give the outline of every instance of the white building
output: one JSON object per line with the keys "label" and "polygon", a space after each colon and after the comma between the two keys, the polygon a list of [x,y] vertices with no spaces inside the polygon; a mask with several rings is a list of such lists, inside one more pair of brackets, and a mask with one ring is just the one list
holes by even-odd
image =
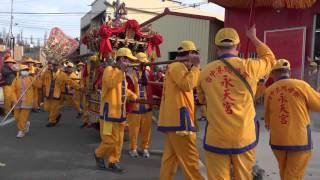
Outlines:
{"label": "white building", "polygon": [[167,9],[162,13],[155,17],[150,19],[142,24],[141,27],[152,23],[152,29],[160,33],[164,38],[164,43],[160,47],[162,54],[161,60],[172,60],[174,59],[180,42],[184,40],[189,40],[193,41],[196,45],[200,52],[201,60],[201,66],[203,66],[216,58],[216,52],[214,48],[214,37],[216,33],[219,29],[223,27],[223,21],[211,16],[206,16],[194,14],[190,14],[179,12],[169,11],[171,10]]}

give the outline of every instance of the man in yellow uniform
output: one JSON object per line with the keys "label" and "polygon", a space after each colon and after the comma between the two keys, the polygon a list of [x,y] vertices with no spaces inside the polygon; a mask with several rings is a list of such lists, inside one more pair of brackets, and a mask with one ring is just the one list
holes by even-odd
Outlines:
{"label": "man in yellow uniform", "polygon": [[45,95],[46,100],[45,101],[44,109],[49,112],[49,123],[45,126],[49,128],[56,126],[60,119],[61,115],[62,114],[59,114],[61,99],[61,93],[63,89],[64,89],[66,84],[69,84],[72,88],[76,89],[80,89],[80,87],[77,83],[72,80],[68,78],[66,74],[60,70],[59,71],[59,66],[57,62],[53,61],[48,63],[48,70],[43,74],[41,78],[42,86],[44,87]]}
{"label": "man in yellow uniform", "polygon": [[210,180],[222,179],[226,180],[230,180],[230,172],[231,164],[233,167],[233,177],[237,180],[252,179],[252,170],[255,163],[256,151],[255,147],[258,143],[258,126],[255,120],[254,97],[254,92],[256,92],[257,84],[258,80],[270,72],[276,60],[271,50],[256,37],[256,32],[255,25],[246,31],[247,36],[256,48],[258,56],[256,60],[248,59],[242,59],[238,57],[238,51],[240,39],[235,29],[229,28],[224,28],[218,31],[215,38],[215,43],[217,47],[219,59],[208,64],[202,71],[199,79],[198,92],[200,103],[207,104],[208,109],[207,114],[207,123],[204,141],[205,156],[208,178]]}
{"label": "man in yellow uniform", "polygon": [[[30,57],[28,57],[25,61],[24,63],[28,66],[29,71],[29,75],[33,77],[35,77],[36,76],[37,68],[35,67],[36,63],[36,61],[35,61]],[[37,87],[32,87],[34,88],[33,99],[33,103],[34,101],[33,107],[31,111],[36,113],[39,112],[40,107],[37,102],[38,102],[39,98],[38,93],[35,93],[37,89]]]}
{"label": "man in yellow uniform", "polygon": [[[81,91],[75,91],[74,95],[73,96],[74,105],[75,103],[76,107],[79,107],[80,111],[78,114],[77,118],[81,118],[83,113],[83,109],[82,96],[84,96],[83,92]],[[84,64],[81,62],[80,61],[77,65],[75,73],[76,75],[76,82],[80,84],[82,88],[84,85],[82,73],[83,75],[83,72]]]}
{"label": "man in yellow uniform", "polygon": [[[150,143],[151,139],[152,114],[152,109],[151,105],[140,104],[136,103],[131,103],[133,104],[129,104],[130,110],[128,108],[128,118],[127,116],[129,130],[130,148],[129,154],[132,158],[136,158],[139,156],[137,151],[137,147],[138,137],[141,133],[141,149],[143,153],[143,157],[148,158],[150,157],[149,148]],[[132,70],[131,72],[127,72],[127,77],[132,85],[131,89],[139,98],[145,100],[150,99],[147,97],[152,97],[151,87],[145,86],[140,83],[139,82],[141,78],[143,72],[138,70]],[[148,63],[147,55],[141,52],[136,55],[138,60],[142,63]],[[150,72],[146,71],[146,75]]]}
{"label": "man in yellow uniform", "polygon": [[[39,87],[39,82],[38,84],[35,80],[32,85],[33,78],[29,73],[29,67],[25,65],[21,65],[19,78],[15,79],[12,84],[12,103],[17,104],[15,107],[14,116],[17,123],[18,132],[16,137],[21,138],[25,136],[25,134],[29,132],[30,122],[31,121],[28,121],[30,110],[32,109],[34,88],[32,87]],[[19,97],[27,90],[26,94],[22,97],[20,101],[18,102]],[[30,87],[28,90],[26,88]]]}
{"label": "man in yellow uniform", "polygon": [[[127,89],[127,83],[125,78],[125,74],[129,60],[136,60],[136,59],[128,48],[120,48],[117,53],[116,63],[117,67],[107,66],[103,72],[102,83],[102,88],[100,104],[100,129],[101,143],[95,151],[94,155],[96,162],[97,167],[102,169],[106,169],[120,173],[124,171],[119,164],[122,147],[124,133],[124,129],[125,125],[124,122],[126,119],[126,102],[127,98],[136,99],[137,97],[134,93]],[[104,160],[108,159],[108,165],[106,168]]]}
{"label": "man in yellow uniform", "polygon": [[[84,89],[85,92],[91,92],[92,90],[92,86],[90,83],[90,78],[92,82],[93,80],[94,72],[94,68],[95,64],[98,60],[98,56],[96,55],[89,57],[89,62],[87,62],[83,68],[83,70],[81,73],[81,78],[80,83]],[[83,113],[81,118],[83,123],[80,127],[81,128],[92,126],[89,123],[89,105],[90,94],[83,93],[82,98],[82,103]]]}
{"label": "man in yellow uniform", "polygon": [[32,76],[32,73],[34,75],[36,70],[35,65],[36,62],[30,57],[29,57],[25,60],[25,64],[29,67],[29,72]]}
{"label": "man in yellow uniform", "polygon": [[305,171],[312,153],[312,146],[309,111],[315,111],[320,112],[320,94],[314,90],[311,86],[304,81],[295,79],[290,79],[290,62],[284,59],[280,59],[274,67],[272,71],[272,76],[276,82],[266,90],[265,99],[265,125],[267,129],[270,129],[270,145],[277,160],[279,165],[281,180],[303,180]]}
{"label": "man in yellow uniform", "polygon": [[[33,107],[34,111],[39,113],[40,111],[41,113],[40,105],[43,98],[42,99],[41,87],[34,87],[34,100]],[[35,75],[38,76],[42,76],[37,73],[41,73],[40,72],[42,68],[42,64],[39,60],[35,60]]]}
{"label": "man in yellow uniform", "polygon": [[164,133],[165,137],[164,149],[161,166],[160,175],[160,180],[172,180],[176,173],[178,165],[179,164],[184,174],[185,179],[194,180],[200,180],[204,178],[200,174],[199,153],[196,144],[196,138],[197,124],[195,119],[194,106],[194,100],[193,91],[197,84],[200,71],[200,59],[196,47],[192,41],[182,41],[178,50],[177,60],[190,60],[185,62],[177,62],[169,65],[166,72],[160,108],[160,112],[158,124],[158,130]]}
{"label": "man in yellow uniform", "polygon": [[[82,110],[80,106],[80,101],[79,104],[77,99],[75,99],[75,95],[78,91],[78,94],[81,92],[77,90],[72,87],[71,86],[70,84],[66,83],[65,86],[65,88],[63,92],[64,96],[63,102],[61,103],[65,103],[66,102],[67,104],[72,106],[78,113],[79,114],[81,114]],[[76,83],[80,86],[80,83],[78,77],[75,73],[73,67],[74,69],[74,64],[70,62],[68,62],[65,68],[65,72],[68,78],[69,79]]]}
{"label": "man in yellow uniform", "polygon": [[17,75],[17,71],[15,67],[16,63],[16,61],[9,56],[8,58],[4,60],[4,64],[5,63],[2,69],[1,73],[5,82],[5,84],[3,88],[4,103],[4,107],[5,113],[6,115],[10,110],[12,106],[11,106],[12,101],[11,96],[12,98],[12,90],[11,85],[13,81],[16,77]]}

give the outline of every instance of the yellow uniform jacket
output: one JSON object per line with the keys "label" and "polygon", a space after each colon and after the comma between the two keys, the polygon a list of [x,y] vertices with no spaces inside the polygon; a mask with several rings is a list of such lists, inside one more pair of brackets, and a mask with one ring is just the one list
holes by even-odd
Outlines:
{"label": "yellow uniform jacket", "polygon": [[[204,141],[204,149],[212,152],[224,154],[237,154],[245,152],[255,147],[258,143],[258,129],[257,124],[254,119],[255,115],[254,101],[248,90],[242,81],[220,61],[213,61],[206,66],[201,72],[199,80],[198,93],[199,101],[204,104],[206,103],[208,108],[207,115],[208,122],[207,123]],[[271,50],[266,45],[257,46],[258,59],[241,59],[229,54],[222,55],[219,59],[224,59],[237,69],[248,82],[252,88],[253,92],[256,92],[258,80],[270,72],[276,60]]]}
{"label": "yellow uniform jacket", "polygon": [[110,66],[105,68],[102,79],[102,88],[100,104],[100,119],[107,121],[116,122],[122,122],[126,120],[126,103],[127,97],[133,100],[138,97],[131,91],[127,89],[127,83],[125,77],[125,73],[118,69],[119,68],[114,68]]}
{"label": "yellow uniform jacket", "polygon": [[[13,81],[12,86],[12,92],[13,90],[12,98],[13,102],[16,102],[23,92],[31,85],[33,78],[34,77],[29,76],[25,78],[17,78]],[[38,81],[34,81],[34,83],[30,89],[28,90],[16,107],[18,109],[32,109],[33,105],[33,101],[34,95],[33,97],[34,91],[34,87],[41,87],[41,86]]]}
{"label": "yellow uniform jacket", "polygon": [[266,90],[265,99],[265,119],[266,127],[270,127],[270,144],[272,149],[277,150],[295,151],[308,150],[312,149],[309,111],[311,110],[320,112],[320,94],[313,89],[310,85],[303,81],[294,79],[283,79],[276,82]]}
{"label": "yellow uniform jacket", "polygon": [[[75,91],[75,90],[70,83],[66,83],[65,86],[64,91],[63,89],[63,94],[68,95],[74,95]],[[72,81],[79,84],[80,87],[80,84],[78,82],[78,76],[73,72],[70,74],[66,74],[68,79],[71,81]]]}
{"label": "yellow uniform jacket", "polygon": [[[148,95],[150,96],[149,92],[147,91],[147,87],[143,86],[144,85],[139,84],[139,76],[140,78],[142,73],[138,71],[133,71],[133,73],[129,75],[128,73],[127,75],[127,79],[130,79],[126,82],[128,83],[128,88],[133,92],[141,99],[147,100],[148,99]],[[130,112],[128,108],[128,113],[139,114],[147,113],[152,111],[152,107],[151,106],[147,104],[131,103],[129,104]]]}
{"label": "yellow uniform jacket", "polygon": [[80,87],[77,83],[68,78],[68,76],[62,71],[60,71],[60,70],[55,73],[49,70],[48,70],[42,75],[41,80],[43,88],[44,86],[45,92],[45,97],[48,99],[54,99],[58,100],[61,98],[61,94],[65,89],[66,84],[68,84],[75,89],[79,89]]}
{"label": "yellow uniform jacket", "polygon": [[197,84],[200,72],[199,68],[194,67],[189,71],[183,63],[176,62],[178,63],[173,63],[168,66],[165,78],[160,108],[160,112],[158,126],[158,130],[163,132],[174,131],[186,131],[193,132],[197,131],[195,119],[194,108],[194,101],[193,90]]}

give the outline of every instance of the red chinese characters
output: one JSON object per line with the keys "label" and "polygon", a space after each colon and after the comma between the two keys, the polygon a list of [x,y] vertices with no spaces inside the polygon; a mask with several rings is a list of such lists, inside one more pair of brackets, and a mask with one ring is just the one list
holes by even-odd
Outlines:
{"label": "red chinese characters", "polygon": [[280,98],[279,96],[278,101],[280,104],[280,115],[279,113],[280,123],[283,124],[288,124],[289,118],[289,113],[286,106],[288,102],[286,95],[285,97],[283,93],[280,93]]}
{"label": "red chinese characters", "polygon": [[233,114],[232,105],[233,107],[234,103],[235,99],[233,98],[231,94],[231,89],[229,89],[235,86],[232,84],[232,80],[226,75],[223,76],[223,81],[221,82],[221,86],[222,85],[224,89],[223,98],[223,105],[225,109],[225,112],[228,114]]}
{"label": "red chinese characters", "polygon": [[284,86],[274,88],[270,93],[268,97],[267,96],[269,103],[272,103],[273,100],[277,101],[278,106],[280,111],[278,116],[281,124],[288,124],[290,115],[288,108],[289,103],[288,98],[290,99],[293,97],[298,98],[302,97],[301,93],[297,88],[293,87],[289,87],[285,85],[282,85]]}

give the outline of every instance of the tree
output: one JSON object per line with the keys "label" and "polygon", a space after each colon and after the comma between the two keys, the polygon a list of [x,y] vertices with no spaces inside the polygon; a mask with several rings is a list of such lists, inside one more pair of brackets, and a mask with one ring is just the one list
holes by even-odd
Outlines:
{"label": "tree", "polygon": [[33,38],[32,34],[30,37],[30,44],[34,44]]}
{"label": "tree", "polygon": [[16,44],[21,45],[21,37],[19,32],[16,36]]}
{"label": "tree", "polygon": [[47,41],[47,37],[48,39],[47,35],[48,36],[47,30],[44,35],[44,47],[46,45]]}
{"label": "tree", "polygon": [[40,47],[41,46],[40,39],[39,37],[37,40],[37,47]]}
{"label": "tree", "polygon": [[22,28],[20,32],[21,41],[21,45],[24,45],[23,30]]}
{"label": "tree", "polygon": [[4,28],[3,26],[3,31],[2,32],[4,40],[6,36],[7,35],[6,30],[5,26]]}

